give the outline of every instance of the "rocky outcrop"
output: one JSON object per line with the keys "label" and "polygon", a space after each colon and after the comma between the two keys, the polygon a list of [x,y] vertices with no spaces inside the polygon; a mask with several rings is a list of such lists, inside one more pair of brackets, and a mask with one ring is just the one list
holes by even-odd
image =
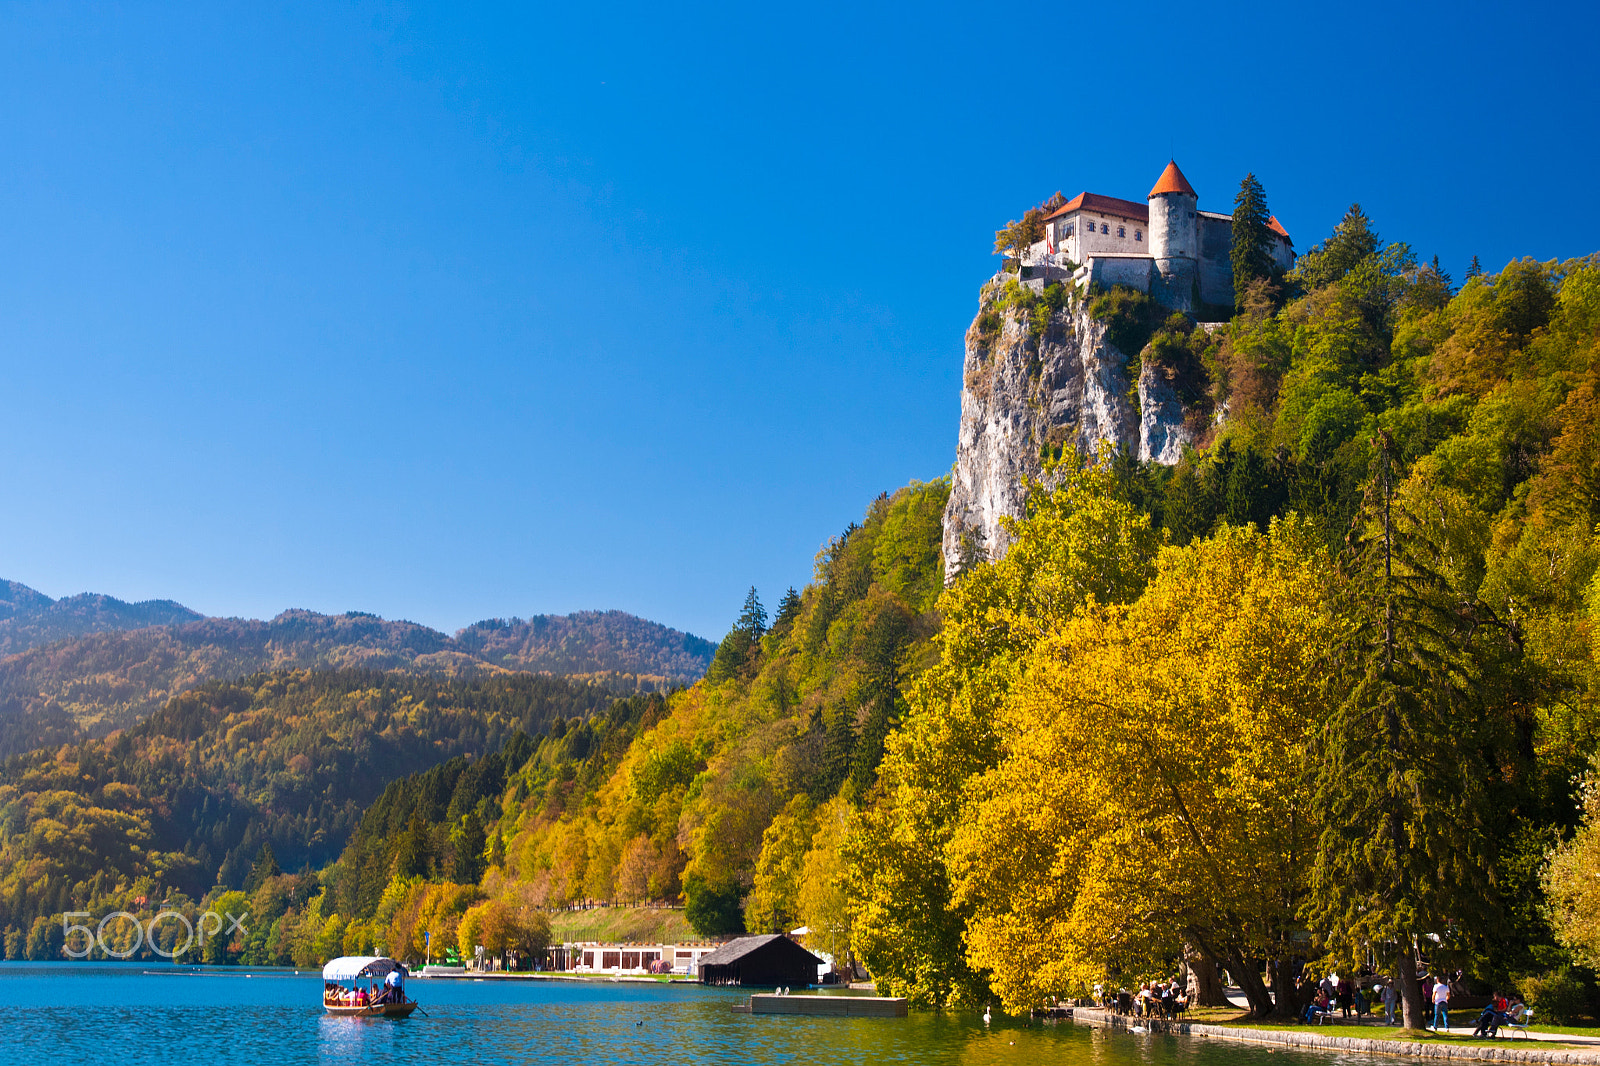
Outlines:
{"label": "rocky outcrop", "polygon": [[1139,406],[1139,433],[1138,456],[1141,461],[1173,465],[1181,459],[1185,447],[1194,443],[1192,429],[1186,418],[1187,411],[1175,384],[1170,370],[1146,359],[1142,364],[1138,384]]}
{"label": "rocky outcrop", "polygon": [[966,337],[960,426],[952,492],[945,512],[943,543],[947,575],[956,573],[975,557],[999,558],[1010,544],[1000,518],[1021,515],[1029,481],[1041,478],[1043,451],[1068,444],[1087,454],[1106,442],[1115,448],[1137,439],[1138,421],[1128,396],[1127,357],[1106,339],[1105,325],[1094,320],[1080,298],[1049,314],[1039,329],[1038,310],[1008,302],[1005,282],[997,276],[981,290],[979,313]]}
{"label": "rocky outcrop", "polygon": [[1136,388],[1130,389],[1128,356],[1108,338],[1108,325],[1090,314],[1090,301],[1075,291],[1063,306],[1051,311],[999,275],[981,289],[979,312],[966,336],[960,423],[952,492],[944,515],[943,542],[946,575],[954,575],[976,558],[1000,558],[1011,543],[1000,519],[1021,516],[1029,482],[1042,478],[1044,452],[1069,445],[1085,456],[1105,448],[1130,449],[1142,460],[1174,464],[1190,440],[1183,403],[1167,372],[1156,366],[1142,366]]}

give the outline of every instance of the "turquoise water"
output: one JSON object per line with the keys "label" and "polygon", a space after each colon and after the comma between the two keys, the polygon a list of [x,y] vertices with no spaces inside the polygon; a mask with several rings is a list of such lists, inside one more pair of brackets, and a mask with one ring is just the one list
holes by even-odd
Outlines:
{"label": "turquoise water", "polygon": [[1268,1050],[1251,1046],[1093,1030],[1078,1025],[998,1018],[987,1028],[977,1016],[916,1014],[906,1019],[799,1018],[734,1014],[729,1007],[742,996],[729,990],[609,983],[412,980],[409,990],[430,1014],[405,1020],[329,1018],[321,1009],[319,974],[119,965],[12,963],[0,963],[0,1043],[6,1063],[103,1064],[122,1066],[236,1063],[498,1063],[502,1062],[788,1064],[950,1063],[971,1066],[1042,1066],[1055,1063],[1113,1066],[1323,1066],[1341,1062],[1394,1062],[1373,1058]]}

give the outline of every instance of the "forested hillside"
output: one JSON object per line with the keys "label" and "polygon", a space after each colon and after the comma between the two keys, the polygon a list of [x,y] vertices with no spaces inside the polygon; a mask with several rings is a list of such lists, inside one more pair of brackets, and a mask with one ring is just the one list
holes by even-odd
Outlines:
{"label": "forested hillside", "polygon": [[[645,691],[691,683],[703,673],[715,648],[708,641],[617,611],[478,623],[453,638],[424,626],[356,612],[331,616],[296,609],[268,621],[210,618],[174,625],[146,622],[143,628],[114,629],[47,644],[0,660],[0,757],[124,728],[149,714],[174,695],[207,681],[287,668],[357,668],[464,674],[522,670],[592,678],[612,689]],[[74,597],[34,611],[20,610],[11,619],[40,618],[64,604],[100,602],[102,597]]]}
{"label": "forested hillside", "polygon": [[117,735],[11,758],[0,769],[0,930],[8,929],[8,949],[26,950],[26,936],[59,938],[61,912],[76,909],[113,910],[137,897],[198,899],[214,887],[240,888],[265,845],[284,869],[320,868],[339,856],[365,808],[395,779],[450,759],[496,752],[510,737],[545,734],[553,724],[603,713],[615,697],[599,686],[528,674],[456,680],[359,670],[295,671],[256,674],[236,682],[212,682],[172,699],[152,717]]}
{"label": "forested hillside", "polygon": [[716,648],[716,643],[617,611],[587,611],[564,616],[537,615],[525,620],[520,618],[485,620],[456,633],[455,647],[488,663],[509,669],[550,673],[564,676],[591,675],[629,676],[651,681],[691,683],[704,673]]}
{"label": "forested hillside", "polygon": [[825,945],[848,951],[835,850],[850,812],[871,793],[887,737],[904,711],[905,680],[920,668],[937,622],[932,610],[941,589],[940,520],[949,485],[939,480],[883,496],[816,557],[816,580],[802,593],[789,590],[770,617],[753,589],[704,680],[688,692],[621,699],[594,716],[556,721],[478,762],[450,761],[394,784],[367,810],[338,864],[323,872],[316,894],[298,900],[277,881],[256,892],[257,912],[279,923],[275,940],[233,945],[237,955],[256,961],[312,961],[324,950],[420,952],[422,931],[432,929],[437,951],[464,923],[479,944],[537,940],[541,910],[581,900],[687,901],[689,919],[703,932],[788,929],[803,913]]}

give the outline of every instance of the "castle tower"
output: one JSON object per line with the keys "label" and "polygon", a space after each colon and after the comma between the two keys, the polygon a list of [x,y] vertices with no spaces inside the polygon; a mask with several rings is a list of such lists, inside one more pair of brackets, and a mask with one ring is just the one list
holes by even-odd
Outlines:
{"label": "castle tower", "polygon": [[1150,250],[1159,277],[1152,278],[1151,294],[1163,304],[1177,310],[1194,312],[1198,299],[1198,269],[1199,251],[1197,195],[1174,161],[1170,161],[1148,196],[1149,210]]}

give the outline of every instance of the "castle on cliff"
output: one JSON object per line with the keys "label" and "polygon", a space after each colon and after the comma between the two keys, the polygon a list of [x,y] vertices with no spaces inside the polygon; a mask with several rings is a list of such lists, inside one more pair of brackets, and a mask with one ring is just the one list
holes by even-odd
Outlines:
{"label": "castle on cliff", "polygon": [[[1231,267],[1232,215],[1198,210],[1198,196],[1174,161],[1168,164],[1143,203],[1085,192],[1053,209],[1045,218],[1045,239],[1032,245],[1022,256],[1020,267],[1023,282],[1039,288],[1049,281],[1072,281],[1077,287],[1125,285],[1148,294],[1167,307],[1193,313],[1210,304],[1231,309],[1235,302]],[[1273,236],[1272,259],[1285,271],[1293,266],[1295,254],[1290,236],[1274,216],[1268,223]]]}

